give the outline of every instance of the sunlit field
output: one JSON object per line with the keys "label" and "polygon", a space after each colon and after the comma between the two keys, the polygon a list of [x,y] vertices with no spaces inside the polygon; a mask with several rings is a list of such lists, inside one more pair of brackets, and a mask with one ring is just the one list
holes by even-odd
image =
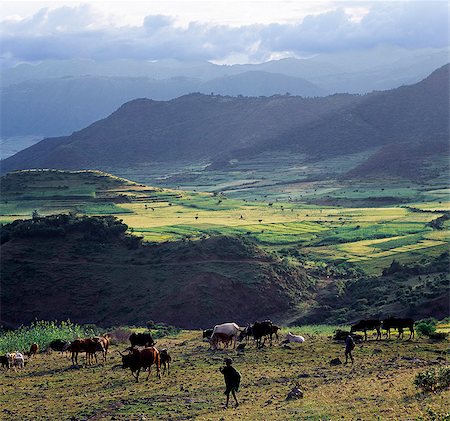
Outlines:
{"label": "sunlit field", "polygon": [[[354,352],[355,364],[331,366],[330,360],[337,357],[345,362],[343,344],[330,338],[335,326],[306,326],[289,329],[303,335],[306,340],[303,344],[292,344],[284,346],[278,341],[259,350],[251,343],[246,345],[244,352],[239,353],[231,349],[213,352],[201,338],[201,331],[184,331],[177,335],[157,339],[157,347],[168,349],[173,359],[170,374],[157,379],[154,367],[148,382],[146,373],[142,373],[137,384],[129,371],[115,366],[121,362],[117,350],[123,351],[128,344],[117,344],[112,347],[105,364],[83,365],[84,357],[79,356],[80,366],[72,368],[70,356],[58,352],[42,353],[30,359],[24,370],[3,371],[0,377],[2,416],[6,419],[89,419],[93,420],[130,419],[234,419],[256,420],[267,419],[433,419],[430,414],[444,414],[448,412],[449,390],[436,393],[423,393],[415,387],[413,382],[416,374],[428,368],[445,364],[448,342],[432,343],[421,337],[410,341],[393,339],[377,341],[370,337],[366,343],[358,344]],[[239,395],[240,407],[224,409],[225,402],[223,377],[219,371],[225,356],[233,357],[235,367],[243,375]],[[304,397],[297,400],[286,400],[287,393],[297,384],[304,391]]]}
{"label": "sunlit field", "polygon": [[[353,207],[317,205],[298,200],[244,199],[235,199],[221,193],[206,193],[182,191],[147,186],[97,172],[82,172],[68,173],[53,171],[33,171],[12,174],[2,182],[4,187],[0,209],[0,219],[3,224],[19,218],[30,218],[34,209],[41,215],[74,212],[80,215],[115,215],[126,223],[133,234],[142,236],[145,241],[158,242],[191,239],[220,234],[242,235],[253,239],[260,245],[272,250],[290,248],[308,253],[320,261],[348,262],[376,274],[394,259],[406,262],[441,253],[449,246],[449,222],[445,221],[440,229],[434,229],[430,224],[450,209],[448,201],[435,201],[384,206]],[[333,193],[344,195],[348,201],[355,197],[372,195],[374,190],[342,189]],[[428,190],[426,197],[447,198],[448,189]],[[378,189],[378,194],[386,194],[385,189]],[[404,188],[409,194],[415,191]]]}

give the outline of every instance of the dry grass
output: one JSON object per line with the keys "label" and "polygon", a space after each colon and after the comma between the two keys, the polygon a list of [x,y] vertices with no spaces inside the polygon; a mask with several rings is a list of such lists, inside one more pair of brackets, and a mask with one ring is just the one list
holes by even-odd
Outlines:
{"label": "dry grass", "polygon": [[[168,419],[179,420],[193,418],[202,420],[213,419],[235,420],[302,419],[426,419],[428,407],[439,413],[448,412],[449,390],[436,394],[421,394],[413,386],[414,375],[429,365],[442,363],[449,342],[430,343],[422,339],[400,341],[394,340],[378,342],[371,340],[355,348],[355,365],[331,367],[328,362],[335,357],[343,358],[343,344],[336,342],[321,334],[305,334],[307,341],[303,344],[294,344],[287,348],[277,345],[257,350],[250,344],[241,356],[232,351],[208,352],[208,345],[201,341],[201,332],[185,331],[176,337],[160,339],[158,345],[169,349],[174,359],[170,376],[157,380],[153,372],[148,383],[144,375],[137,385],[128,371],[111,368],[120,361],[118,354],[112,351],[105,366],[100,364],[89,367],[71,368],[69,357],[54,353],[50,355],[40,354],[29,362],[25,370],[20,372],[3,372],[0,378],[0,417],[13,420],[66,419],[145,419]],[[235,362],[235,367],[242,373],[242,386],[239,395],[240,408],[224,410],[223,379],[218,370],[225,355],[231,355]],[[299,381],[305,395],[301,400],[285,401],[286,394]]]}

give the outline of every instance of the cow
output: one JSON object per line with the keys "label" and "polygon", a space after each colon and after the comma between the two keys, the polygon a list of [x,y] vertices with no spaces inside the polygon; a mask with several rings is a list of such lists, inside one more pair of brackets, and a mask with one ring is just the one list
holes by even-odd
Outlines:
{"label": "cow", "polygon": [[133,332],[130,336],[129,339],[132,349],[133,347],[138,346],[151,347],[155,345],[155,343],[150,333],[137,333]]}
{"label": "cow", "polygon": [[168,349],[161,349],[160,352],[160,363],[164,368],[163,367],[163,372],[162,374],[164,375],[166,371],[166,366],[167,368],[167,373],[169,376],[170,364],[172,360],[172,359],[167,350]]}
{"label": "cow", "polygon": [[214,342],[215,340],[214,336],[219,333],[228,335],[228,336],[232,337],[233,341],[233,349],[235,349],[236,345],[237,338],[241,331],[241,329],[236,323],[230,322],[229,323],[225,323],[218,325],[215,326],[213,330],[213,334],[211,336],[211,341]]}
{"label": "cow", "polygon": [[213,330],[215,329],[205,329],[207,330],[203,330],[202,337],[205,341],[205,339],[210,340],[213,333]]}
{"label": "cow", "polygon": [[8,359],[6,355],[2,355],[1,357],[0,355],[0,363],[2,367],[3,368],[4,368],[8,369],[9,367],[9,363]]}
{"label": "cow", "polygon": [[86,364],[90,365],[92,361],[92,358],[95,358],[95,362],[98,363],[97,359],[96,352],[100,351],[104,355],[105,350],[101,341],[97,338],[87,338],[83,339],[76,339],[69,345],[69,350],[72,354],[71,361],[72,359],[72,365],[78,365],[78,355],[81,351],[86,353]]}
{"label": "cow", "polygon": [[279,339],[278,332],[280,329],[280,327],[276,325],[273,325],[272,323],[272,327],[271,340],[272,342],[272,335],[275,335],[276,339],[277,342]]}
{"label": "cow", "polygon": [[366,342],[367,340],[367,330],[376,330],[377,334],[376,340],[381,339],[381,321],[377,319],[367,319],[365,320],[361,320],[355,324],[351,326],[351,330],[350,328],[351,333],[355,332],[356,331],[363,331],[364,333],[364,338]]}
{"label": "cow", "polygon": [[148,372],[147,381],[149,377],[151,372],[151,367],[154,363],[156,365],[157,373],[158,378],[161,378],[160,367],[160,354],[158,350],[154,347],[150,347],[148,348],[144,348],[140,350],[136,348],[132,348],[128,354],[124,354],[118,351],[122,358],[122,368],[130,368],[131,372],[137,383],[138,381],[140,370],[148,368]]}
{"label": "cow", "polygon": [[19,369],[23,369],[25,366],[25,362],[24,355],[18,351],[16,351],[15,354],[13,362],[14,366],[14,367],[18,367]]}
{"label": "cow", "polygon": [[[272,343],[273,325],[271,321],[267,320],[262,322],[258,322],[258,321],[253,324],[253,336],[256,342],[257,349],[258,348],[260,348],[264,346],[266,336],[269,336],[271,345]],[[264,340],[261,344],[261,340],[264,336]]]}
{"label": "cow", "polygon": [[391,317],[383,320],[382,325],[383,330],[386,330],[386,336],[390,339],[390,329],[395,328],[398,330],[398,338],[403,338],[403,329],[408,328],[410,332],[409,340],[415,336],[414,331],[414,320],[411,318],[399,318]]}
{"label": "cow", "polygon": [[66,341],[61,339],[58,339],[51,341],[47,348],[47,352],[50,348],[52,350],[62,352],[60,353],[67,351],[69,348],[71,343],[68,341]]}
{"label": "cow", "polygon": [[240,342],[244,340],[245,338],[247,344],[253,335],[253,325],[250,324],[242,330],[241,331],[241,332],[238,339]]}
{"label": "cow", "polygon": [[38,353],[39,349],[39,347],[37,343],[33,343],[30,347],[30,349],[28,353],[27,354],[30,359],[33,355],[34,356]]}
{"label": "cow", "polygon": [[220,342],[224,343],[224,347],[228,348],[233,339],[233,337],[223,333],[218,333],[216,332],[215,336],[214,334],[214,339],[210,338],[210,343],[212,346],[212,348],[217,349]]}
{"label": "cow", "polygon": [[303,336],[299,335],[295,335],[290,332],[289,331],[285,338],[284,342],[287,343],[292,343],[290,342],[297,343],[301,343],[305,342],[305,338]]}
{"label": "cow", "polygon": [[108,350],[110,345],[111,339],[110,335],[109,334],[105,334],[103,335],[98,337],[94,337],[93,340],[94,340],[101,343],[102,347],[102,351],[103,361],[106,362]]}
{"label": "cow", "polygon": [[13,353],[7,352],[5,356],[6,356],[8,364],[8,368],[10,368],[14,366],[15,356],[16,358],[16,353],[12,352]]}

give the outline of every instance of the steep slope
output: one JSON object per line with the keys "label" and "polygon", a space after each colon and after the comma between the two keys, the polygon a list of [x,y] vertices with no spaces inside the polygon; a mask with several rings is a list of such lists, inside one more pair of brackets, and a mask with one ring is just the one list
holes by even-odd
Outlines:
{"label": "steep slope", "polygon": [[281,318],[294,303],[307,299],[312,284],[303,270],[285,265],[264,252],[253,244],[238,238],[216,237],[197,241],[177,242],[158,245],[142,245],[137,238],[123,235],[127,227],[112,217],[92,218],[57,215],[28,221],[18,221],[3,227],[1,253],[1,320],[12,323],[26,323],[36,319],[69,319],[82,323],[89,322],[104,325],[144,323],[148,320],[161,321],[187,328],[200,328],[228,320],[244,323],[265,317]]}
{"label": "steep slope", "polygon": [[263,151],[296,151],[315,157],[324,157],[355,152],[391,144],[408,143],[447,142],[449,137],[449,64],[432,73],[429,77],[417,84],[363,96],[335,95],[322,98],[306,98],[286,96],[276,96],[268,98],[238,98],[192,94],[167,102],[160,102],[142,99],[125,104],[110,116],[68,137],[47,139],[3,161],[2,171],[35,167],[48,167],[73,169],[120,165],[124,166],[153,161],[184,160],[193,161],[237,158],[257,155]]}
{"label": "steep slope", "polygon": [[190,160],[209,159],[220,154],[258,144],[278,136],[288,128],[316,120],[330,112],[346,106],[361,98],[345,95],[322,98],[307,98],[284,96],[278,96],[267,98],[237,98],[196,94],[192,94],[170,101],[162,102],[145,99],[135,100],[125,104],[110,116],[93,124],[87,128],[62,138],[49,138],[1,162],[3,171],[31,168],[62,168],[66,169],[97,168],[103,165],[132,165],[145,162],[171,160]]}

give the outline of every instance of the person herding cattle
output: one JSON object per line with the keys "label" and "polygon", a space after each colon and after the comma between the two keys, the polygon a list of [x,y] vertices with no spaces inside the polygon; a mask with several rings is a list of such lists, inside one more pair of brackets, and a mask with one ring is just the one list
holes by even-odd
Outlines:
{"label": "person herding cattle", "polygon": [[232,366],[232,358],[225,358],[226,366],[219,369],[224,376],[225,383],[226,387],[225,393],[226,397],[226,403],[225,407],[228,407],[229,401],[229,396],[231,391],[236,403],[236,408],[239,404],[235,392],[238,392],[241,376],[239,372]]}
{"label": "person herding cattle", "polygon": [[345,359],[346,357],[345,364],[349,363],[348,362],[348,358],[350,355],[350,358],[353,365],[354,361],[352,353],[352,352],[355,347],[355,343],[353,337],[349,334],[346,339],[345,342]]}

